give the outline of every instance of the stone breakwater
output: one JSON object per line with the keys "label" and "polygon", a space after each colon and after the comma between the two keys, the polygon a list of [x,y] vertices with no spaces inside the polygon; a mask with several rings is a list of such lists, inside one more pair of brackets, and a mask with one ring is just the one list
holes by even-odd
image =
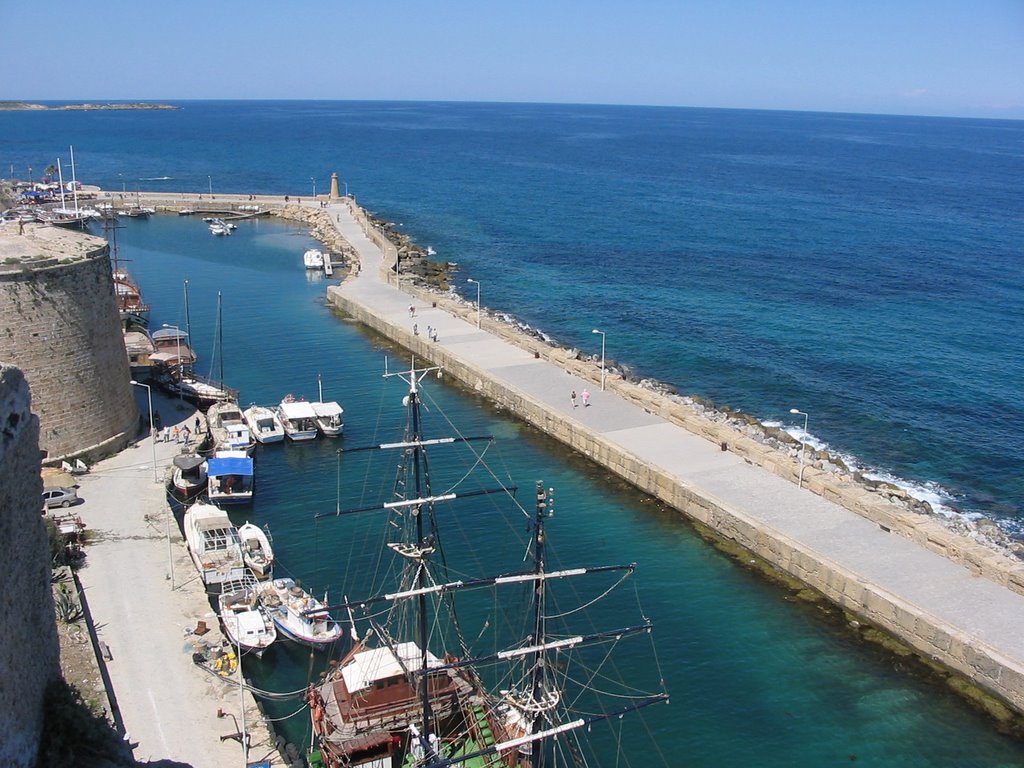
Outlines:
{"label": "stone breakwater", "polygon": [[[843,461],[824,451],[807,450],[803,481],[806,488],[878,524],[884,530],[904,536],[970,569],[975,573],[1024,595],[1024,545],[1009,538],[994,522],[937,515],[928,503],[917,499],[892,483],[872,480],[857,472],[851,472]],[[677,394],[669,387],[652,379],[635,379],[626,369],[606,365],[606,388],[648,412],[655,414],[744,458],[748,462],[797,484],[800,474],[800,443],[781,429],[763,426],[753,417],[724,408],[717,408],[699,398]],[[600,365],[597,359],[560,346],[543,335],[520,325],[512,317],[484,310],[482,328],[559,366],[568,372],[600,385]],[[405,290],[422,301],[432,303],[475,324],[476,306],[451,292],[441,292],[413,279],[405,284]]]}

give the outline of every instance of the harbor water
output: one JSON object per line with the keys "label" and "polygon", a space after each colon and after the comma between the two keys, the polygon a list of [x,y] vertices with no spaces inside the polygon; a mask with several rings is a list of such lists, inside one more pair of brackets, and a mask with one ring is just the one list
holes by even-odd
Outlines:
{"label": "harbor water", "polygon": [[[457,265],[455,288],[474,297],[478,279],[484,306],[504,311],[564,344],[597,355],[604,330],[609,359],[688,392],[794,428],[793,406],[807,412],[813,438],[949,510],[992,517],[1012,533],[1020,530],[1024,450],[1021,337],[1024,318],[1024,189],[1024,125],[1019,122],[800,113],[543,105],[273,102],[187,102],[178,111],[0,113],[0,168],[5,176],[35,175],[74,144],[78,179],[129,195],[135,190],[306,196],[325,192],[333,170],[359,202]],[[538,478],[557,489],[557,537],[566,560],[639,563],[638,582],[673,702],[647,712],[631,762],[719,766],[759,765],[1005,766],[1024,764],[1024,751],[940,687],[916,678],[895,658],[874,651],[702,543],[678,518],[542,436],[442,382],[430,388],[461,429],[498,434],[510,473],[525,488]],[[268,221],[244,223],[231,238],[212,238],[198,221],[160,217],[124,223],[122,251],[153,307],[153,323],[185,324],[182,281],[189,280],[191,318],[200,372],[213,370],[217,291],[224,293],[224,376],[247,402],[274,403],[287,393],[312,397],[321,373],[326,396],[346,408],[346,445],[377,434],[382,399],[401,395],[382,386],[384,347],[324,307],[324,284],[307,280],[300,255],[312,243],[303,230]],[[339,462],[332,443],[260,451],[254,521],[271,527],[283,565],[316,592],[346,589],[344,527],[312,522],[313,511],[336,504]],[[258,683],[276,690],[300,689],[320,668],[303,652],[282,643],[251,669]],[[283,721],[292,741],[303,743],[305,717]]]}
{"label": "harbor water", "polygon": [[[630,765],[771,766],[857,764],[884,766],[1011,766],[1024,761],[1024,747],[996,733],[989,722],[939,685],[917,677],[897,659],[860,643],[846,628],[821,619],[818,609],[795,600],[704,543],[675,513],[642,496],[543,435],[492,410],[486,401],[432,378],[424,386],[438,408],[427,407],[429,419],[442,409],[463,434],[494,434],[497,440],[496,466],[527,492],[539,478],[555,489],[557,513],[548,531],[563,561],[589,564],[639,562],[635,583],[642,606],[655,625],[654,642],[672,702],[646,710],[643,717],[624,721]],[[335,314],[324,303],[326,283],[302,269],[301,253],[313,243],[302,228],[271,220],[244,221],[230,238],[213,238],[197,219],[164,216],[125,222],[120,234],[121,253],[153,306],[153,326],[186,324],[183,282],[188,279],[189,315],[201,371],[219,376],[220,356],[216,347],[217,293],[222,293],[223,375],[241,391],[241,401],[274,404],[286,394],[314,398],[319,374],[326,399],[338,399],[346,410],[343,440],[257,447],[257,496],[251,508],[230,511],[238,524],[245,518],[270,528],[281,566],[279,573],[297,578],[314,593],[336,596],[359,585],[358,555],[367,546],[358,525],[335,519],[313,521],[315,513],[335,510],[340,496],[348,506],[362,503],[367,479],[339,462],[337,447],[366,445],[397,436],[403,420],[402,385],[382,379],[386,356],[391,370],[402,364],[403,353]],[[297,691],[320,674],[327,659],[281,641],[259,661],[246,659],[246,672],[261,689]],[[280,731],[298,745],[308,740],[308,715],[297,700],[267,705]],[[507,530],[475,530],[483,554],[505,544]],[[647,657],[620,660],[619,674],[651,677]]]}

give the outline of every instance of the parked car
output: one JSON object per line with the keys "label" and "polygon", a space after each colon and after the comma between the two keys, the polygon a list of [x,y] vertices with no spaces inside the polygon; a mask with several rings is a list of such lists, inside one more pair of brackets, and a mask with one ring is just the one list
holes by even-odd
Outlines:
{"label": "parked car", "polygon": [[75,488],[59,487],[44,489],[42,496],[45,508],[62,507],[66,508],[78,502],[77,490]]}

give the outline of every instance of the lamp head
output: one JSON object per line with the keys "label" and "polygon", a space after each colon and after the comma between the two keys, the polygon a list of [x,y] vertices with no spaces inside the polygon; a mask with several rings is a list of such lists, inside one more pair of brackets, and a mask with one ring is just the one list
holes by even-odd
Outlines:
{"label": "lamp head", "polygon": [[593,329],[592,332],[594,334],[602,334],[603,332],[597,329]]}
{"label": "lamp head", "polygon": [[794,408],[791,408],[789,412],[792,414],[799,414],[801,413],[798,409]]}

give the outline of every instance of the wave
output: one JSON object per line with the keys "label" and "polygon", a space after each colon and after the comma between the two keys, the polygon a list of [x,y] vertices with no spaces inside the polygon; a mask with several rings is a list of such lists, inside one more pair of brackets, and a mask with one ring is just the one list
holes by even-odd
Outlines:
{"label": "wave", "polygon": [[140,181],[160,181],[173,180],[174,177],[166,176],[159,177],[149,177],[137,179]]}

